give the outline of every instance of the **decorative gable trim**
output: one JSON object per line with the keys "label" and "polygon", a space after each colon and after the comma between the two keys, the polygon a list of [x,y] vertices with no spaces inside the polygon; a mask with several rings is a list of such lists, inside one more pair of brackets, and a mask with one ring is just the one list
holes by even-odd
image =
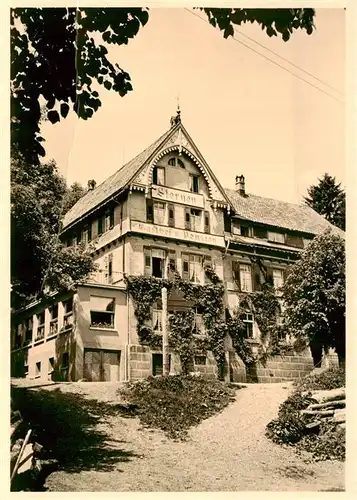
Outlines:
{"label": "decorative gable trim", "polygon": [[177,151],[185,153],[197,166],[201,172],[206,181],[208,185],[209,193],[211,200],[213,197],[211,180],[207,173],[205,169],[196,157],[187,149],[181,145],[174,145],[164,149],[155,157],[150,166],[148,173],[148,183],[152,185],[152,180],[153,170],[159,160],[164,156],[169,153],[173,151]]}

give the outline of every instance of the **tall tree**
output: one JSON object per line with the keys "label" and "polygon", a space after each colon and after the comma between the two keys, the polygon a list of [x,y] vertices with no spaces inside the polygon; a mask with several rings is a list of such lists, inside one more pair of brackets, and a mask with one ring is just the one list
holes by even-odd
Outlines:
{"label": "tall tree", "polygon": [[285,318],[287,327],[295,336],[299,340],[306,340],[310,346],[314,357],[315,365],[321,361],[322,350],[330,347],[334,347],[342,364],[345,358],[345,249],[344,240],[339,236],[328,231],[313,239],[297,262],[292,265],[291,270],[284,285],[283,290],[285,305]]}
{"label": "tall tree", "polygon": [[303,198],[306,203],[317,212],[325,217],[330,222],[334,225],[344,230],[345,230],[345,193],[341,187],[341,184],[337,184],[335,178],[326,173],[325,173],[322,179],[318,179],[319,183],[308,188],[308,196]]}
{"label": "tall tree", "polygon": [[78,281],[85,278],[94,268],[93,262],[89,251],[82,247],[74,248],[65,248],[59,241],[58,235],[64,202],[67,192],[66,182],[59,174],[54,162],[37,165],[28,164],[18,155],[11,160],[11,263],[12,305],[17,308],[29,299],[37,296],[49,286],[53,289],[70,289]]}
{"label": "tall tree", "polygon": [[[130,38],[134,38],[149,19],[149,11],[145,8],[19,8],[11,10],[11,135],[13,148],[20,152],[29,163],[37,164],[45,154],[40,128],[40,121],[47,117],[50,122],[55,123],[65,118],[72,109],[81,119],[89,119],[101,105],[99,93],[94,87],[103,86],[124,96],[133,89],[130,75],[115,62],[108,60],[108,51],[104,44],[127,44]],[[211,24],[221,30],[225,38],[234,35],[234,25],[240,25],[247,22],[259,24],[269,37],[280,35],[286,42],[294,30],[301,29],[311,34],[313,30],[314,9],[227,9],[201,8]],[[45,103],[41,109],[41,101]]]}
{"label": "tall tree", "polygon": [[70,210],[77,202],[80,199],[87,193],[87,189],[83,187],[80,183],[76,182],[74,182],[67,190],[67,191],[64,197],[63,208],[63,214],[64,214]]}

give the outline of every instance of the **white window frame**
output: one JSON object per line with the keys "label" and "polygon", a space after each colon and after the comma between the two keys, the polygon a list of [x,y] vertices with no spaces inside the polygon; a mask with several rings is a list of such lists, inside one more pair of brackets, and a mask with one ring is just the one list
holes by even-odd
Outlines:
{"label": "white window frame", "polygon": [[189,256],[188,263],[189,261],[189,281],[193,283],[200,284],[202,284],[203,280],[203,275],[202,277],[203,272],[203,268],[202,264],[203,262],[203,258],[201,255],[195,254],[188,254]]}
{"label": "white window frame", "polygon": [[[246,326],[247,330],[246,331],[246,337],[247,339],[251,339],[254,338],[254,317],[252,313],[248,312],[246,313],[245,314],[245,318],[244,316],[243,322]],[[248,334],[248,325],[251,325],[251,335]]]}
{"label": "white window frame", "polygon": [[[190,192],[198,194],[199,192],[200,184],[200,180],[199,175],[195,174],[189,174],[189,190]],[[197,178],[197,191],[194,191],[194,178]]]}
{"label": "white window frame", "polygon": [[[115,312],[116,306],[115,297],[105,297],[92,295],[90,297],[102,299],[105,299],[109,301],[108,305],[113,305],[113,308],[111,310],[105,309],[107,310],[97,309],[92,309],[91,304],[91,299],[89,303],[90,309],[90,329],[104,329],[115,330]],[[105,325],[103,326],[96,324],[92,321],[92,313],[98,313],[104,315],[111,321],[107,321]]]}
{"label": "white window frame", "polygon": [[202,214],[202,210],[191,208],[190,211],[190,219],[191,231],[200,232],[202,232],[202,225],[203,219]]}
{"label": "white window frame", "polygon": [[252,269],[252,266],[249,264],[239,263],[240,283],[241,291],[243,291],[249,293],[253,291]]}

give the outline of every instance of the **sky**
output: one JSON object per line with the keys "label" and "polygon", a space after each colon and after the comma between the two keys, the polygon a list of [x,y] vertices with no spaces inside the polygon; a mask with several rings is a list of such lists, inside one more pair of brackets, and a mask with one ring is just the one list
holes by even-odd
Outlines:
{"label": "sky", "polygon": [[[238,33],[234,37],[259,53],[230,38],[224,39],[222,33],[183,8],[158,9],[150,9],[149,22],[127,46],[108,46],[110,60],[130,73],[134,90],[124,97],[100,87],[101,107],[88,121],[78,120],[74,113],[58,124],[45,123],[42,128],[48,159],[54,159],[69,184],[76,180],[86,186],[88,179],[95,179],[98,184],[152,143],[169,128],[170,117],[175,114],[178,95],[181,109],[182,122],[224,188],[234,188],[235,175],[244,174],[246,181],[246,192],[296,203],[301,202],[309,186],[326,172],[333,176],[345,187],[345,107],[343,103],[345,86],[345,14],[343,9],[317,9],[315,23],[316,29],[311,36],[297,30],[287,43],[276,37],[271,38],[257,25],[236,27],[251,40]],[[271,50],[318,78],[319,81],[267,50]],[[315,85],[317,89],[296,77],[291,72]],[[265,58],[261,54],[290,70],[285,70]]]}

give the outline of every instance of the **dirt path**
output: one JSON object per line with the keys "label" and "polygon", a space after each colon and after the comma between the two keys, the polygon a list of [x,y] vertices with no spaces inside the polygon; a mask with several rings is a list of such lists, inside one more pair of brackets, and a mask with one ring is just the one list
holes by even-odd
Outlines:
{"label": "dirt path", "polygon": [[108,434],[107,445],[135,454],[126,462],[115,463],[110,471],[100,471],[93,470],[76,473],[59,471],[48,477],[47,486],[52,491],[242,491],[314,491],[344,489],[344,464],[339,462],[307,463],[292,450],[274,444],[264,437],[265,425],[272,419],[276,417],[279,404],[288,396],[290,384],[252,384],[237,392],[237,400],[221,413],[209,419],[190,431],[188,442],[173,442],[157,431],[141,430],[138,419],[112,417],[105,423],[98,424],[97,429]]}

